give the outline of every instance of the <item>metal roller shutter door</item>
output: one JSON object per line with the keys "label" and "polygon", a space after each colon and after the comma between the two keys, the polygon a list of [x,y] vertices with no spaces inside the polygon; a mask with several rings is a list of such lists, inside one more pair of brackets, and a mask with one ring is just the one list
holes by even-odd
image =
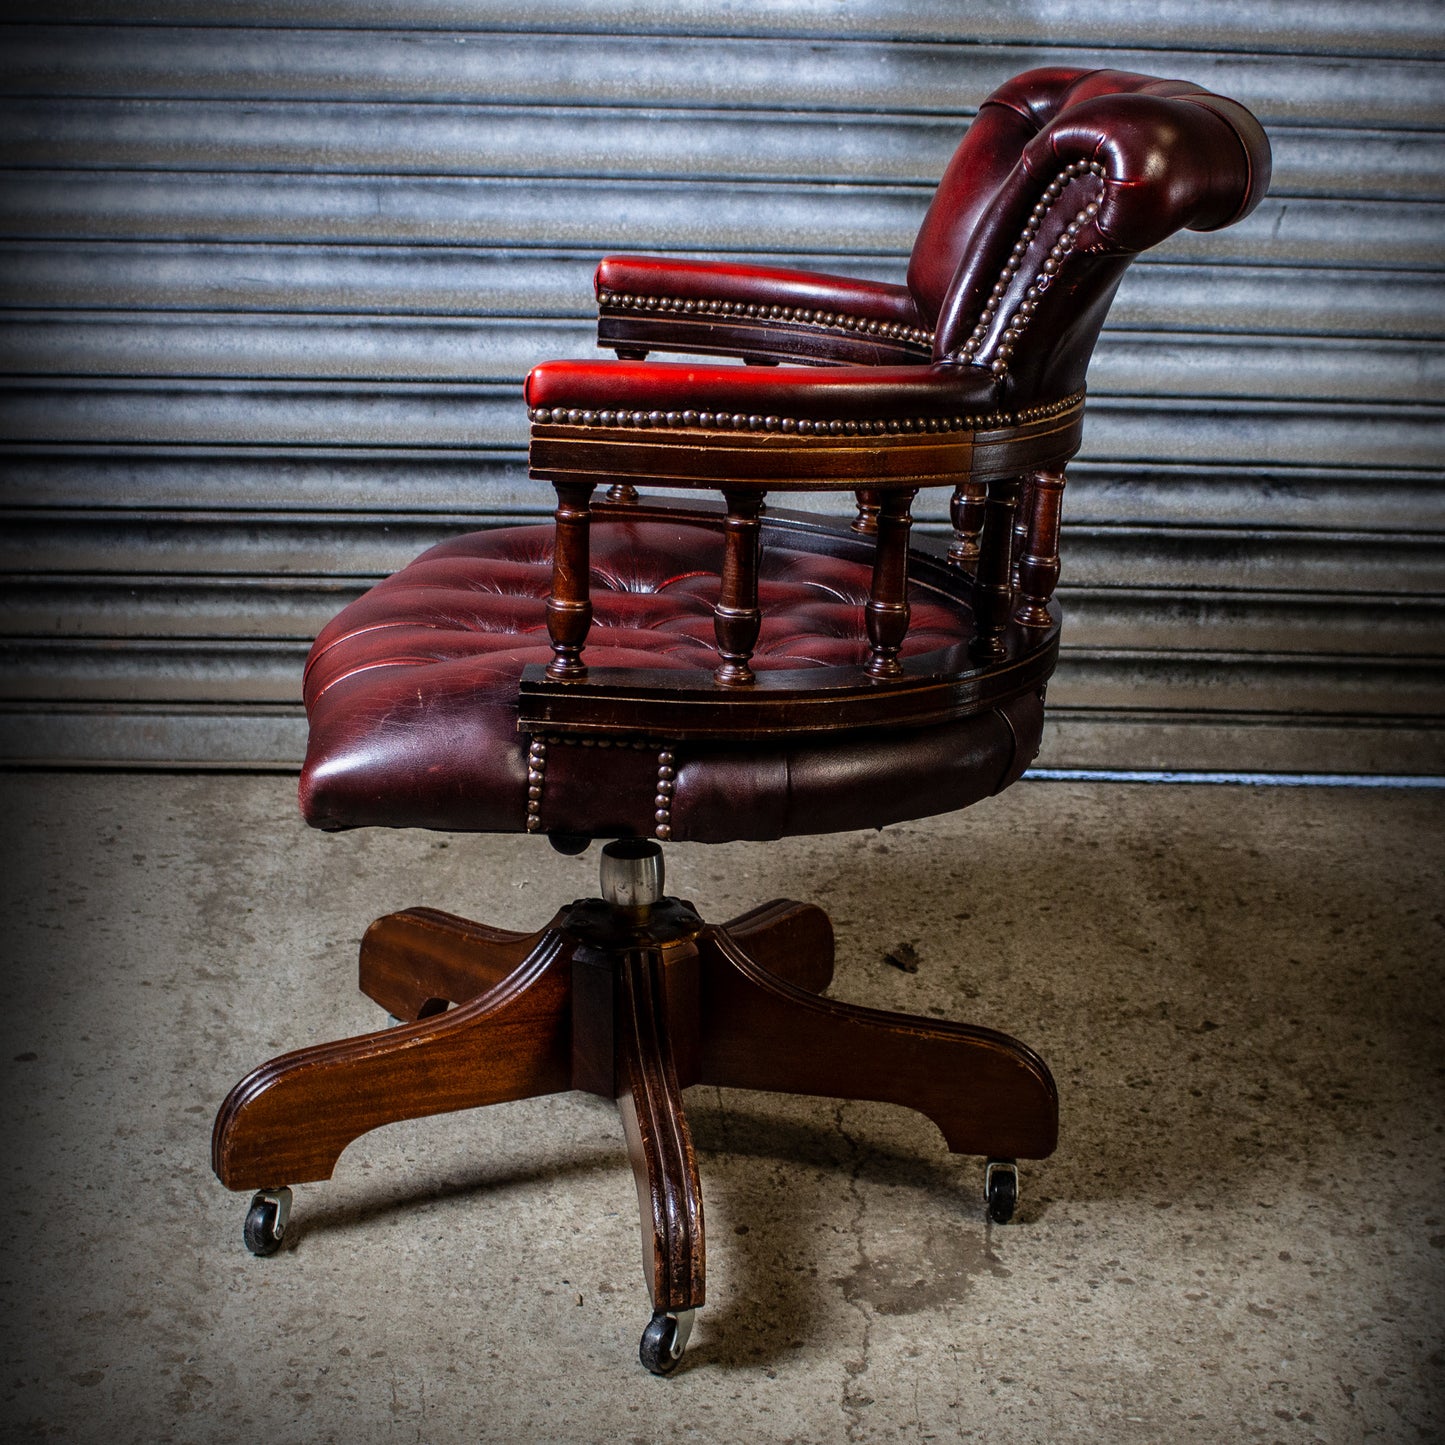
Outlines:
{"label": "metal roller shutter door", "polygon": [[[584,2],[501,6],[361,0],[226,6],[162,0],[143,9],[73,2],[9,10],[0,80],[0,485],[3,615],[0,753],[11,760],[268,766],[300,757],[299,673],[310,635],[340,604],[439,536],[547,512],[550,498],[526,479],[519,379],[540,358],[592,354],[590,274],[598,254],[624,248],[754,257],[897,279],[934,179],[981,98],[1003,78],[1037,63],[1110,65],[1196,79],[1250,105],[1268,126],[1277,154],[1273,193],[1249,221],[1220,235],[1179,237],[1132,268],[1096,356],[1085,448],[1070,472],[1062,592],[1069,618],[1044,763],[1072,766],[1443,772],[1445,519],[1441,480],[1445,74],[1434,6],[1079,2],[1048,7],[1047,25],[1011,6],[751,0],[717,7]],[[920,524],[942,530],[940,497],[919,506]]]}

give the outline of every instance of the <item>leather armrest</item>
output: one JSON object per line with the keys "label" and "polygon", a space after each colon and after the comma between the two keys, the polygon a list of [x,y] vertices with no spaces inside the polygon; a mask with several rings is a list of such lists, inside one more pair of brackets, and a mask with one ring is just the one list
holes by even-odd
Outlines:
{"label": "leather armrest", "polygon": [[914,363],[930,359],[933,333],[906,286],[788,269],[644,256],[611,256],[599,263],[594,281],[599,304],[599,345],[623,347],[634,351],[671,350],[740,356],[762,362],[796,361],[811,365]]}
{"label": "leather armrest", "polygon": [[593,282],[600,301],[605,293],[698,301],[715,299],[762,306],[838,314],[926,330],[926,325],[907,286],[798,270],[660,257],[622,255],[605,257],[598,265]]}
{"label": "leather armrest", "polygon": [[548,361],[534,368],[525,382],[525,398],[534,420],[604,425],[676,426],[709,425],[698,418],[707,413],[725,427],[789,431],[787,421],[836,421],[855,429],[863,422],[935,419],[989,412],[994,406],[995,382],[984,368],[952,364],[919,366],[779,367],[765,370],[728,365],[690,365],[676,362]]}

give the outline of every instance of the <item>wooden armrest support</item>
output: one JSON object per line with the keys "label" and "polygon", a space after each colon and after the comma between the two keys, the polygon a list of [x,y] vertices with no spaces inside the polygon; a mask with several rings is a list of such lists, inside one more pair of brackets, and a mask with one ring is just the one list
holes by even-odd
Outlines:
{"label": "wooden armrest support", "polygon": [[728,687],[750,686],[756,680],[749,663],[760,632],[762,618],[758,596],[760,527],[759,516],[766,493],[723,487],[727,510],[724,559],[719,600],[715,610],[715,630],[720,661],[714,675],[717,684]]}
{"label": "wooden armrest support", "polygon": [[860,516],[854,530],[874,536],[874,570],[865,616],[871,651],[864,671],[875,683],[901,678],[900,655],[908,627],[907,577],[911,503],[921,487],[953,486],[954,565],[973,568],[974,657],[992,663],[1002,658],[1016,590],[1024,599],[1016,621],[1029,628],[1050,626],[1049,600],[1058,575],[1058,526],[1063,464],[1077,447],[1082,423],[1082,395],[1017,417],[938,418],[895,432],[853,421],[835,431],[829,423],[810,422],[808,431],[739,427],[732,416],[726,429],[671,421],[609,412],[607,422],[571,420],[571,409],[533,408],[530,475],[553,484],[558,496],[552,590],[546,610],[554,656],[546,675],[561,684],[586,678],[583,650],[593,614],[588,592],[588,530],[592,492],[605,484],[610,502],[625,504],[637,483],[723,492],[726,504],[724,564],[715,622],[719,656],[714,682],[724,689],[744,689],[756,683],[750,663],[762,622],[758,601],[759,518],[767,491],[849,490],[859,495]]}
{"label": "wooden armrest support", "polygon": [[556,681],[575,681],[587,675],[581,655],[592,620],[589,579],[590,551],[590,501],[595,482],[561,481],[554,483],[558,501],[554,516],[555,535],[551,592],[547,604],[547,624],[554,657],[545,670]]}
{"label": "wooden armrest support", "polygon": [[878,494],[874,566],[869,600],[865,606],[865,619],[872,651],[865,669],[869,677],[881,680],[902,677],[903,669],[899,657],[909,624],[909,604],[907,598],[908,541],[911,524],[910,508],[916,489],[891,489]]}

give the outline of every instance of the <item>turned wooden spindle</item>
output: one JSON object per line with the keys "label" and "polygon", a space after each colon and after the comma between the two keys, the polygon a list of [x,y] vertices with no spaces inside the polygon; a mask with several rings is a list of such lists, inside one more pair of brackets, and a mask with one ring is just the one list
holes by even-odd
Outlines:
{"label": "turned wooden spindle", "polygon": [[1022,482],[1019,476],[992,479],[988,484],[979,560],[972,593],[975,632],[970,647],[971,654],[981,660],[996,660],[1007,654],[1003,635],[1012,609],[1012,562],[1014,525]]}
{"label": "turned wooden spindle", "polygon": [[1035,472],[1029,489],[1026,544],[1018,565],[1019,587],[1021,604],[1014,619],[1024,626],[1045,627],[1051,622],[1047,608],[1060,576],[1059,533],[1062,497],[1065,483],[1064,472],[1060,470]]}
{"label": "turned wooden spindle", "polygon": [[1028,534],[1032,492],[1032,475],[1026,475],[1022,480],[1014,518],[1011,554],[1011,585],[1016,592],[1019,588],[1019,563],[1028,546]]}
{"label": "turned wooden spindle", "polygon": [[547,626],[554,655],[545,672],[555,680],[577,680],[586,676],[582,653],[591,624],[593,611],[589,593],[589,537],[590,499],[596,483],[554,481],[558,502],[554,515],[555,533],[551,592],[546,607]]}
{"label": "turned wooden spindle", "polygon": [[986,487],[984,482],[971,479],[962,482],[956,487],[950,502],[950,518],[954,533],[948,552],[948,563],[970,571],[976,569],[979,553],[979,540],[983,524]]}
{"label": "turned wooden spindle", "polygon": [[617,504],[629,504],[637,502],[640,494],[636,488],[630,484],[622,482],[614,482],[605,494],[605,499],[608,503]]}
{"label": "turned wooden spindle", "polygon": [[877,534],[877,521],[879,510],[879,491],[870,488],[856,490],[857,512],[850,529],[857,534],[872,536]]}
{"label": "turned wooden spindle", "polygon": [[876,544],[870,597],[865,606],[865,621],[872,649],[865,671],[873,679],[900,677],[903,671],[899,656],[909,623],[910,610],[907,598],[907,550],[912,521],[910,507],[917,489],[898,489],[880,493]]}
{"label": "turned wooden spindle", "polygon": [[756,679],[749,663],[759,635],[762,614],[758,602],[758,580],[760,529],[759,517],[765,492],[723,489],[728,514],[724,530],[724,552],[719,601],[715,609],[715,635],[721,661],[713,676],[723,686],[735,687],[751,685]]}

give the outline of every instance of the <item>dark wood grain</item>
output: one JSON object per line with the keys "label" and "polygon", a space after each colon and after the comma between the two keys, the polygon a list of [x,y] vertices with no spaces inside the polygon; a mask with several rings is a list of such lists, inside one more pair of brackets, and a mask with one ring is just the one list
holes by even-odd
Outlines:
{"label": "dark wood grain", "polygon": [[872,679],[892,679],[904,676],[899,656],[908,628],[910,608],[907,598],[908,562],[908,541],[911,524],[910,505],[915,493],[911,490],[882,492],[879,498],[874,565],[869,598],[863,611],[872,650],[864,671]]}
{"label": "dark wood grain", "polygon": [[542,481],[586,481],[610,486],[618,480],[643,485],[721,490],[722,483],[771,491],[816,491],[957,486],[965,477],[982,480],[1063,464],[1077,451],[1082,433],[1083,403],[1082,398],[1057,413],[1018,423],[968,430],[873,435],[803,436],[782,431],[585,425],[533,421],[529,453],[530,476]]}
{"label": "dark wood grain", "polygon": [[763,616],[758,604],[760,513],[765,493],[723,487],[727,515],[724,530],[724,554],[719,600],[715,608],[715,632],[720,660],[713,677],[720,686],[732,688],[752,685],[756,678],[749,664],[759,633]]}
{"label": "dark wood grain", "polygon": [[815,905],[775,899],[729,921],[724,927],[728,934],[759,964],[778,977],[808,992],[821,994],[830,986],[834,969],[834,932],[826,911]]}
{"label": "dark wood grain", "polygon": [[495,987],[453,1010],[403,1026],[291,1052],[267,1063],[242,1080],[223,1103],[213,1133],[212,1163],[221,1182],[231,1189],[253,1189],[329,1178],[345,1146],[368,1131],[400,1120],[558,1092],[570,1087],[570,939],[563,931],[547,931],[522,965]]}
{"label": "dark wood grain", "polygon": [[619,1007],[617,1025],[618,1104],[636,1182],[641,1220],[644,1274],[655,1309],[680,1310],[700,1306],[705,1300],[705,1252],[702,1190],[673,1054],[662,949],[627,949],[618,960]]}
{"label": "dark wood grain", "polygon": [[816,907],[780,898],[712,928],[681,900],[666,898],[648,908],[619,909],[593,898],[565,908],[547,929],[531,934],[495,929],[434,910],[412,909],[377,920],[364,939],[361,970],[368,992],[388,1006],[412,1008],[440,999],[457,1006],[403,1026],[283,1055],[246,1076],[222,1105],[213,1136],[213,1167],[228,1188],[248,1190],[329,1178],[345,1146],[367,1131],[400,1120],[576,1088],[616,1099],[637,1184],[645,1277],[656,1309],[685,1310],[705,1301],[706,1252],[702,1193],[682,1090],[699,1083],[898,1103],[933,1118],[954,1151],[1034,1158],[1052,1150],[1058,1106],[1049,1072],[1025,1046],[992,1031],[850,1006],[817,996],[832,980],[834,942],[828,915]]}
{"label": "dark wood grain", "polygon": [[[521,690],[523,730],[643,733],[680,738],[759,736],[818,728],[916,727],[1002,702],[999,686],[1039,686],[1053,666],[1048,597],[1030,603],[1023,627],[1045,635],[1015,647],[1044,668],[1000,674],[987,667],[1010,656],[1005,636],[1016,590],[1013,568],[1025,545],[988,541],[991,515],[1009,506],[1009,526],[1026,526],[1019,513],[1019,478],[1045,465],[1059,470],[1078,447],[1083,403],[1078,396],[1051,413],[1004,426],[821,437],[783,431],[578,423],[533,421],[529,459],[531,476],[552,481],[558,495],[553,585],[546,612],[554,654],[545,679],[571,688],[589,676],[582,655],[592,614],[587,585],[587,541],[591,491],[605,485],[608,505],[638,504],[635,482],[722,491],[725,499],[725,550],[715,622],[720,660],[713,677],[718,693],[756,692],[756,712],[725,709],[697,708],[687,674],[661,673],[650,682],[611,676],[588,695],[549,696],[546,683],[525,675]],[[834,686],[830,690],[831,718],[815,706],[821,678],[773,680],[771,697],[758,687],[750,659],[763,621],[757,599],[759,516],[767,491],[853,490],[859,503],[852,534],[875,542],[872,589],[864,614],[871,648],[860,682],[894,683],[910,678],[901,656],[910,614],[907,592],[909,505],[921,487],[951,485],[955,541],[949,557],[961,571],[973,563],[980,488],[987,487],[983,533],[970,595],[976,626],[967,660],[958,665],[936,657],[913,662],[912,679],[927,671],[937,685],[925,701],[915,688],[897,710]],[[795,695],[781,708],[775,692],[782,684]],[[1042,553],[1030,575],[1036,585],[1044,579]]]}
{"label": "dark wood grain", "polygon": [[[687,740],[752,740],[794,734],[863,732],[934,725],[984,711],[1045,684],[1057,660],[1059,617],[1054,609],[1047,629],[1015,626],[1006,603],[995,621],[1008,638],[1003,659],[973,657],[966,643],[900,659],[900,670],[891,680],[874,680],[860,666],[760,670],[747,688],[722,687],[703,674],[662,670],[590,668],[583,679],[557,684],[537,664],[526,667],[519,684],[519,730],[524,733]],[[876,563],[876,539],[858,536],[840,520],[770,509],[761,520],[762,549],[778,536],[791,548]],[[906,558],[907,588],[944,602],[958,614],[964,639],[976,600],[974,576],[928,551],[909,547]],[[698,501],[644,496],[625,510],[643,522],[678,518],[722,531],[727,513]],[[621,509],[602,502],[595,509],[600,520],[617,516]]]}
{"label": "dark wood grain", "polygon": [[1034,475],[1030,490],[1024,550],[1018,564],[1018,578],[1021,604],[1014,619],[1025,627],[1047,627],[1050,620],[1048,608],[1060,575],[1059,532],[1065,476],[1062,469],[1055,471],[1040,471]]}
{"label": "dark wood grain", "polygon": [[857,510],[850,528],[854,533],[864,536],[876,536],[879,507],[879,493],[874,488],[858,488],[855,494]]}
{"label": "dark wood grain", "polygon": [[[398,1019],[412,1021],[468,1001],[505,980],[540,944],[545,930],[528,933],[493,928],[434,909],[413,908],[377,919],[367,930],[360,945],[359,980],[361,991]],[[548,927],[557,927],[561,914]]]}
{"label": "dark wood grain", "polygon": [[986,1029],[857,1007],[813,996],[762,968],[725,929],[712,928],[698,937],[703,1023],[700,1082],[722,1086],[895,1103],[920,1111],[937,1123],[951,1151],[1022,1159],[1051,1154],[1057,1142],[1057,1091],[1048,1069],[1032,1050],[1008,1036]]}
{"label": "dark wood grain", "polygon": [[576,680],[587,674],[581,658],[593,613],[589,595],[589,504],[594,482],[558,481],[554,485],[559,500],[554,516],[555,529],[552,586],[547,605],[548,630],[555,656],[547,666],[548,675],[558,681]]}
{"label": "dark wood grain", "polygon": [[760,672],[748,692],[678,682],[676,674],[609,668],[603,677],[588,677],[563,689],[551,686],[541,666],[527,667],[518,686],[520,732],[605,737],[669,738],[675,740],[763,740],[783,734],[843,734],[935,725],[986,711],[1021,694],[1038,690],[1052,675],[1058,656],[1058,617],[1049,629],[990,667],[979,666],[965,645],[902,660],[902,675],[882,684],[872,683],[859,667],[808,669],[807,684],[799,684],[794,673]]}
{"label": "dark wood grain", "polygon": [[1034,474],[1030,473],[1021,477],[1018,502],[1015,509],[1011,558],[1010,583],[1016,594],[1019,586],[1019,564],[1027,547],[1030,515],[1032,505]]}
{"label": "dark wood grain", "polygon": [[1012,476],[990,480],[988,487],[978,565],[972,593],[975,629],[970,648],[971,655],[984,662],[1001,661],[1007,654],[1005,631],[1011,617],[1013,598],[1012,575],[1015,519],[1017,515],[1021,478]]}
{"label": "dark wood grain", "polygon": [[948,558],[951,563],[969,572],[976,570],[979,553],[979,542],[983,524],[986,484],[981,480],[970,478],[958,484],[950,501],[950,519],[953,529],[953,538],[948,551]]}

